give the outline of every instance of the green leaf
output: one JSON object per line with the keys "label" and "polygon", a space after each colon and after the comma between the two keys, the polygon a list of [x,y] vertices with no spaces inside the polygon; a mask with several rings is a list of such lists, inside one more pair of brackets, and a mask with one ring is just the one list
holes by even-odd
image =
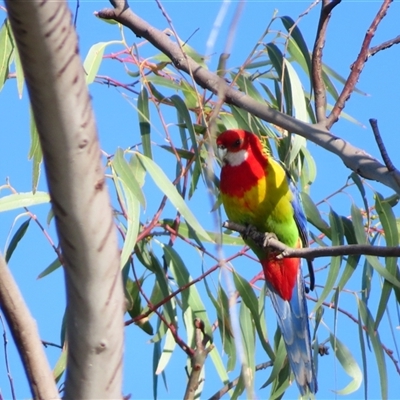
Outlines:
{"label": "green leaf", "polygon": [[[192,310],[194,318],[197,318],[203,321],[206,333],[212,338],[212,331],[206,309],[195,285],[192,285],[181,293],[182,297],[182,310],[185,311],[188,307]],[[188,271],[182,259],[173,247],[161,243],[160,244],[164,252],[164,256],[169,268],[173,275],[179,287],[184,287],[193,280]]]}
{"label": "green leaf", "polygon": [[60,380],[63,374],[66,369],[67,359],[67,351],[65,347],[63,347],[62,351],[54,367],[53,371],[53,375],[56,383]]}
{"label": "green leaf", "polygon": [[[153,370],[152,377],[153,375],[153,397],[155,400],[157,399],[158,389],[158,375],[154,372],[156,372],[159,361],[161,354],[161,343],[162,342],[158,341],[154,343],[153,350],[152,368]],[[168,390],[165,374],[164,370],[161,374],[163,378],[164,384],[167,390]],[[162,323],[160,319],[158,319],[158,330],[159,328]]]}
{"label": "green leaf", "polygon": [[168,78],[157,75],[153,75],[146,77],[146,81],[152,83],[152,84],[161,86],[176,90],[176,91],[180,91],[181,90],[181,86],[172,79],[173,78],[169,79]]}
{"label": "green leaf", "polygon": [[32,169],[32,191],[35,195],[40,175],[40,168],[43,158],[42,151],[36,125],[34,119],[32,111],[30,111],[30,136],[31,140],[29,152],[28,159],[33,160]]}
{"label": "green leaf", "polygon": [[219,374],[222,380],[227,377],[226,373],[233,370],[236,364],[236,349],[233,332],[229,315],[229,302],[226,294],[220,284],[218,287],[218,299],[215,299],[208,285],[207,279],[204,279],[204,282],[208,296],[216,309],[218,321],[218,329],[220,334],[224,352],[228,356],[227,367],[222,369],[223,375]]}
{"label": "green leaf", "polygon": [[25,79],[24,78],[24,74],[21,61],[20,60],[18,49],[16,46],[14,49],[15,58],[16,78],[17,87],[18,93],[20,99],[22,98],[23,88]]}
{"label": "green leaf", "polygon": [[381,388],[381,399],[384,400],[388,399],[388,391],[387,372],[384,353],[383,352],[382,344],[380,338],[379,332],[374,329],[375,324],[371,314],[369,310],[362,301],[361,302],[357,295],[356,298],[359,311],[362,320],[367,330],[368,337],[372,344],[376,359],[377,363],[377,368],[379,373]]}
{"label": "green leaf", "polygon": [[[135,318],[144,313],[141,301],[139,286],[140,283],[142,287],[144,279],[142,278],[139,279],[139,284],[128,277],[127,277],[126,281],[125,290],[125,295],[127,304],[126,307],[129,314],[131,318]],[[134,323],[139,327],[146,333],[149,335],[154,335],[153,327],[152,326],[147,318],[143,318]],[[129,260],[124,267],[123,272],[125,271],[129,272],[130,265]]]}
{"label": "green leaf", "polygon": [[186,221],[196,233],[200,237],[204,240],[213,242],[213,241],[204,229],[199,223],[178,192],[176,188],[169,180],[161,168],[152,160],[139,153],[136,153],[140,161],[161,191],[165,194],[177,210],[179,211]]}
{"label": "green leaf", "polygon": [[345,371],[353,380],[344,388],[335,392],[340,395],[347,395],[352,393],[359,389],[361,385],[362,381],[362,373],[360,368],[353,356],[347,347],[336,337],[330,334],[330,342],[333,349],[337,358]]}
{"label": "green leaf", "polygon": [[35,194],[31,192],[25,193],[20,193],[8,195],[0,198],[0,212],[8,211],[17,209],[46,203],[50,203],[50,196],[45,192],[36,192]]}
{"label": "green leaf", "polygon": [[359,339],[361,351],[363,367],[364,377],[364,398],[367,399],[368,397],[368,366],[367,362],[365,344],[363,326],[361,316],[359,310],[358,313],[358,327]]}
{"label": "green leaf", "polygon": [[370,215],[369,214],[369,208],[368,201],[366,195],[365,189],[363,183],[358,174],[357,174],[353,172],[350,176],[350,177],[356,185],[360,193],[364,204],[364,208],[367,215],[367,218],[369,224]]}
{"label": "green leaf", "polygon": [[304,192],[301,192],[300,195],[304,209],[308,222],[315,226],[318,229],[327,236],[330,237],[331,235],[330,228],[328,224],[323,220],[320,214],[318,209],[308,194]]}
{"label": "green leaf", "polygon": [[150,135],[151,130],[149,108],[148,94],[147,89],[143,87],[139,95],[138,100],[138,104],[137,108],[138,110],[138,114],[139,126],[141,134],[143,151],[147,157],[152,158],[151,138]]}
{"label": "green leaf", "polygon": [[83,66],[86,73],[86,82],[88,85],[94,82],[96,76],[100,67],[105,49],[108,46],[112,44],[121,44],[121,41],[111,41],[107,42],[100,42],[95,44],[90,48],[88,53],[84,61]]}
{"label": "green leaf", "polygon": [[267,339],[265,330],[262,326],[260,322],[264,317],[260,312],[258,302],[253,290],[251,286],[247,280],[242,277],[235,271],[233,271],[233,277],[236,289],[237,289],[242,299],[246,306],[250,311],[253,318],[253,322],[256,328],[259,338],[264,349],[267,353],[271,360],[275,360],[275,355]]}
{"label": "green leaf", "polygon": [[198,154],[197,140],[196,135],[192,121],[190,116],[189,111],[184,101],[178,95],[174,95],[170,97],[170,99],[174,105],[177,110],[178,113],[182,119],[185,123],[190,136],[193,148],[195,154]]}
{"label": "green leaf", "polygon": [[219,376],[221,381],[224,385],[229,383],[229,377],[224,366],[219,353],[216,347],[214,347],[209,354],[209,356],[211,359],[214,365],[218,375]]}
{"label": "green leaf", "polygon": [[[267,43],[266,48],[269,57],[274,67],[277,72],[279,79],[283,84],[282,88],[285,99],[286,107],[285,113],[289,115],[293,115],[293,101],[292,96],[293,94],[291,90],[290,79],[286,66],[284,62],[284,58],[282,53],[278,47],[273,43]],[[281,90],[278,84],[277,85],[276,90],[276,94],[277,100]],[[278,102],[280,109],[282,104],[281,101]]]}
{"label": "green leaf", "polygon": [[[387,246],[391,246],[395,247],[399,246],[399,235],[397,227],[396,218],[391,207],[387,202],[383,201],[383,197],[377,192],[375,195],[375,207],[382,225]],[[375,321],[375,329],[377,330],[384,314],[386,310],[389,299],[392,289],[392,285],[388,282],[384,280],[383,286]],[[398,272],[397,261],[397,257],[386,257],[385,259],[386,269],[389,273],[396,277]],[[395,288],[398,297],[400,294],[400,289]]]}
{"label": "green leaf", "polygon": [[[342,84],[345,85],[347,79],[343,77],[327,65],[325,64],[323,64],[323,70],[326,74],[331,76]],[[364,96],[368,96],[368,94],[364,92],[357,88],[354,89],[355,92]]]}
{"label": "green leaf", "polygon": [[24,222],[23,222],[14,235],[11,240],[10,243],[7,248],[5,255],[5,262],[6,260],[7,264],[11,257],[19,242],[23,237],[27,231],[31,219],[29,219]]}
{"label": "green leaf", "polygon": [[236,83],[241,91],[245,93],[251,97],[255,100],[262,104],[265,104],[265,101],[251,80],[247,77],[242,74],[232,73],[231,74],[232,80],[236,80]]}
{"label": "green leaf", "polygon": [[37,279],[40,279],[48,275],[57,269],[62,265],[58,257],[43,271],[43,272],[38,275]]}
{"label": "green leaf", "polygon": [[369,243],[367,239],[364,224],[363,217],[359,208],[353,203],[351,207],[351,216],[354,228],[355,235],[358,243],[361,244],[367,244]]}
{"label": "green leaf", "polygon": [[[300,30],[297,26],[294,26],[295,22],[290,16],[284,16],[280,18],[288,33],[291,31],[291,37],[294,41],[300,51],[301,51],[302,57],[295,57],[296,61],[301,65],[302,65],[301,59],[303,58],[307,66],[307,69],[304,69],[308,76],[311,76],[311,59],[309,51],[306,43]],[[289,46],[290,48],[290,41]],[[292,55],[293,57],[293,52]]]}
{"label": "green leaf", "polygon": [[300,80],[295,70],[291,64],[285,59],[283,59],[284,64],[289,76],[289,82],[286,82],[286,84],[290,83],[290,86],[292,97],[294,109],[294,116],[299,120],[306,122],[308,122],[308,115],[306,103],[304,94],[304,90]]}
{"label": "green leaf", "polygon": [[271,373],[267,380],[261,387],[261,388],[265,388],[266,387],[276,380],[283,366],[287,356],[287,353],[284,341],[281,335],[280,340],[275,353],[275,357]]}
{"label": "green leaf", "polygon": [[159,359],[158,362],[157,367],[155,371],[155,374],[159,375],[160,373],[164,371],[170,360],[174,350],[176,346],[176,343],[172,334],[170,330],[168,330],[166,334],[165,339],[164,346]]}
{"label": "green leaf", "polygon": [[185,41],[183,41],[179,39],[179,43],[183,51],[198,64],[204,69],[208,69],[207,65],[205,62],[205,56],[200,54]]}
{"label": "green leaf", "polygon": [[240,306],[239,318],[239,322],[241,330],[242,336],[243,350],[244,348],[245,363],[242,367],[242,374],[245,384],[247,394],[247,398],[254,398],[254,389],[255,367],[255,333],[254,326],[252,322],[251,314],[249,310],[242,302]]}
{"label": "green leaf", "polygon": [[124,157],[124,153],[122,149],[118,148],[113,160],[112,165],[119,177],[125,184],[133,196],[139,201],[143,208],[146,208],[146,203],[144,195],[140,186],[132,169],[127,162]]}
{"label": "green leaf", "polygon": [[0,30],[0,92],[3,87],[5,82],[8,78],[10,61],[11,61],[14,48],[11,30],[7,19],[5,19],[3,24]]}
{"label": "green leaf", "polygon": [[[153,265],[153,269],[155,272],[156,277],[156,281],[159,286],[162,296],[162,297],[159,301],[168,297],[171,293],[165,273],[158,259],[151,251],[150,256],[152,260]],[[174,325],[176,328],[177,321],[176,310],[175,303],[176,303],[174,298],[172,298],[163,305],[164,314],[165,320],[166,318],[167,323]],[[152,300],[151,304],[155,304]]]}
{"label": "green leaf", "polygon": [[[326,298],[333,288],[338,277],[342,258],[341,256],[336,256],[331,258],[331,263],[325,285],[319,299],[314,307],[314,311],[318,309],[322,304]],[[343,244],[343,240],[344,236],[343,227],[340,219],[338,215],[331,209],[329,216],[330,224],[331,224],[332,244],[334,246]]]}
{"label": "green leaf", "polygon": [[198,96],[196,92],[196,88],[190,85],[184,80],[182,80],[181,83],[181,90],[184,96],[185,100],[185,104],[188,109],[193,109],[199,107],[199,100]]}
{"label": "green leaf", "polygon": [[127,223],[126,227],[125,238],[121,254],[120,265],[122,269],[129,259],[135,247],[140,225],[140,202],[145,205],[145,201],[141,186],[136,178],[137,177],[143,177],[143,171],[133,169],[131,165],[126,162],[121,149],[118,149],[112,164],[112,171],[116,189],[119,197],[122,202],[121,184],[123,193],[125,198]]}
{"label": "green leaf", "polygon": [[315,162],[314,159],[309,151],[306,147],[301,147],[301,151],[304,157],[305,164],[302,169],[300,177],[302,190],[307,192],[308,186],[312,184],[315,180],[317,175],[317,167]]}

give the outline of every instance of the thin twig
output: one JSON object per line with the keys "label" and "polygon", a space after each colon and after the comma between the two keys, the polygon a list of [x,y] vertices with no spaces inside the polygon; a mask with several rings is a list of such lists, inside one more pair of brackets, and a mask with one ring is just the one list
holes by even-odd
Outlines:
{"label": "thin twig", "polygon": [[[134,276],[135,281],[138,287],[140,293],[145,300],[148,306],[160,319],[170,331],[176,343],[189,357],[192,357],[194,353],[194,350],[180,338],[176,327],[173,322],[169,323],[165,317],[153,306],[149,298],[144,291],[136,273],[133,262],[132,263],[132,269]],[[164,304],[167,302],[165,300]]]}
{"label": "thin twig", "polygon": [[63,346],[55,343],[42,340],[42,342],[43,346],[47,348],[48,346],[55,347],[61,349],[63,349]]}
{"label": "thin twig", "polygon": [[[229,382],[211,397],[210,398],[209,400],[218,400],[222,398],[226,393],[237,385],[239,381],[240,377],[238,377],[233,380]],[[273,366],[273,362],[272,361],[268,361],[257,365],[255,368],[256,372]]]}
{"label": "thin twig", "polygon": [[[400,370],[399,361],[395,359],[393,355],[393,351],[389,349],[382,343],[381,344],[382,348],[392,361],[395,367],[398,374],[400,375]],[[339,307],[337,307],[337,311],[345,315],[354,322],[358,325],[360,324],[360,321],[349,312]],[[322,305],[326,307],[331,309],[335,307],[334,303],[323,302]],[[318,299],[310,296],[306,294],[306,298],[316,303],[318,302]],[[368,331],[367,327],[365,325],[361,325],[362,329],[366,332]]]}
{"label": "thin twig", "polygon": [[316,118],[319,123],[326,120],[326,91],[322,73],[322,53],[325,43],[326,34],[327,28],[333,8],[341,2],[341,0],[335,0],[330,2],[329,0],[323,0],[321,10],[314,46],[312,56],[312,71],[311,75],[314,92],[314,99]]}
{"label": "thin twig", "polygon": [[385,16],[390,5],[393,0],[384,0],[383,3],[368,29],[361,47],[360,52],[356,60],[351,67],[351,71],[348,77],[340,95],[327,119],[326,128],[330,129],[334,123],[338,120],[347,100],[350,98],[364,66],[368,58],[370,43],[380,23]]}
{"label": "thin twig", "polygon": [[7,347],[8,341],[6,332],[6,328],[1,313],[0,315],[0,319],[3,330],[3,334],[4,352],[5,362],[7,374],[9,380],[10,386],[10,388],[12,395],[13,400],[16,400],[16,395],[13,380],[11,373],[10,366],[9,367],[8,352]]}
{"label": "thin twig", "polygon": [[388,170],[393,176],[396,181],[400,184],[400,180],[399,176],[400,172],[394,165],[391,160],[389,156],[383,141],[378,127],[378,123],[376,119],[369,119],[370,124],[372,128],[376,142],[377,144],[383,160]]}
{"label": "thin twig", "polygon": [[228,221],[223,224],[223,227],[237,232],[241,234],[246,234],[252,239],[261,247],[270,247],[281,254],[277,257],[288,258],[303,258],[309,260],[315,259],[313,258],[351,255],[366,255],[386,257],[400,257],[400,247],[361,245],[347,245],[313,248],[303,248],[299,249],[291,248],[274,238],[270,237],[266,241],[266,233],[257,232],[256,230],[249,231],[248,227]]}
{"label": "thin twig", "polygon": [[377,120],[375,119],[369,119],[370,124],[372,128],[375,138],[377,144],[383,160],[386,166],[390,172],[392,172],[396,170],[396,169],[389,156],[385,146],[382,139],[379,129]]}
{"label": "thin twig", "polygon": [[367,59],[373,56],[380,51],[384,50],[391,47],[392,46],[400,43],[400,35],[398,35],[398,36],[390,40],[384,42],[379,45],[375,46],[370,48],[368,52]]}

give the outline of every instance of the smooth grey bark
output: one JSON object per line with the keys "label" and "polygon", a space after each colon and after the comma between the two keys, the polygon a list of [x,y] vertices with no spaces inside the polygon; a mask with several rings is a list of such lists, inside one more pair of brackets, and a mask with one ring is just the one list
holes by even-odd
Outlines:
{"label": "smooth grey bark", "polygon": [[147,40],[154,46],[170,58],[176,68],[192,76],[196,83],[200,86],[223,98],[225,102],[243,109],[267,122],[274,124],[290,132],[298,134],[338,156],[347,167],[366,179],[377,181],[390,188],[400,195],[400,171],[389,171],[386,166],[364,151],[341,138],[336,136],[325,127],[324,123],[312,124],[301,121],[280,112],[270,107],[265,103],[261,103],[244,93],[227,84],[225,80],[215,73],[204,68],[183,51],[182,47],[163,32],[153,26],[133,12],[129,5],[127,0],[109,0],[115,9],[105,9],[98,12],[97,16],[107,19],[112,19],[131,29],[134,34]]}
{"label": "smooth grey bark", "polygon": [[23,363],[24,368],[29,381],[32,394],[35,399],[47,400],[54,399],[59,399],[59,394],[54,379],[53,374],[48,363],[35,321],[32,317],[26,305],[15,281],[14,280],[3,256],[0,254],[0,306],[5,316]]}
{"label": "smooth grey bark", "polygon": [[78,43],[70,12],[65,1],[7,0],[6,3],[12,28],[20,55],[42,148],[47,179],[64,261],[68,305],[67,320],[68,359],[65,387],[65,399],[112,399],[121,398],[122,378],[124,297],[120,269],[120,258],[115,227],[102,165],[95,121],[78,50]]}

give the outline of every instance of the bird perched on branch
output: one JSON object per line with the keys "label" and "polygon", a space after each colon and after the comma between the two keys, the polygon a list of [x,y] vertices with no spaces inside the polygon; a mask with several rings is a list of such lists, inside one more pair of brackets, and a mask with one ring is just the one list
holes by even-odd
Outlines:
{"label": "bird perched on branch", "polygon": [[[259,139],[255,134],[239,129],[232,129],[224,132],[217,137],[218,151],[223,163],[221,171],[220,188],[223,203],[227,216],[231,221],[244,225],[254,226],[258,231],[274,233],[280,241],[290,247],[297,248],[308,246],[308,235],[305,216],[295,186],[280,163],[266,153]],[[257,246],[249,237],[243,238],[260,260],[271,299],[278,318],[278,323],[285,343],[290,365],[302,396],[310,392],[317,393],[317,382],[312,355],[307,306],[305,296],[305,288],[301,268],[301,260],[294,258],[277,258],[277,253]]]}

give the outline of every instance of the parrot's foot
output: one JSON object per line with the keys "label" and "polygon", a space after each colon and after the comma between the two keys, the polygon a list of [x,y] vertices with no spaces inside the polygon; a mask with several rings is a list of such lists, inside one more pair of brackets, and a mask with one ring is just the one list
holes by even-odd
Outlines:
{"label": "parrot's foot", "polygon": [[244,240],[249,239],[247,238],[251,238],[255,235],[254,234],[258,233],[257,229],[252,225],[248,224],[246,224],[245,233],[244,231],[241,235]]}
{"label": "parrot's foot", "polygon": [[[272,252],[277,260],[281,260],[289,255],[289,254],[288,250],[287,252],[284,245],[280,244],[279,240],[275,234],[273,233],[265,233],[264,237],[263,246],[264,248],[268,248],[273,249]],[[270,243],[274,241],[276,241],[279,243]]]}
{"label": "parrot's foot", "polygon": [[265,233],[264,238],[263,247],[270,247],[270,243],[271,239],[278,240],[277,236],[273,233]]}

